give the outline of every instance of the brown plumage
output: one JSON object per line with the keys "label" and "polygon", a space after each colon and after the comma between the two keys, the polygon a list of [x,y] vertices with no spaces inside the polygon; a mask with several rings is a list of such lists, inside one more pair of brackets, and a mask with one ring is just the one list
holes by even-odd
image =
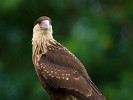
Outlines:
{"label": "brown plumage", "polygon": [[33,53],[32,57],[35,68],[36,71],[40,81],[41,81],[41,83],[49,95],[51,100],[105,100],[105,98],[100,92],[91,80],[88,75],[82,63],[69,51],[60,44],[55,40],[54,39],[52,35],[53,31],[52,29],[51,20],[49,17],[43,16],[44,17],[40,17],[35,23],[35,25],[33,29],[33,35],[32,42],[33,48]]}

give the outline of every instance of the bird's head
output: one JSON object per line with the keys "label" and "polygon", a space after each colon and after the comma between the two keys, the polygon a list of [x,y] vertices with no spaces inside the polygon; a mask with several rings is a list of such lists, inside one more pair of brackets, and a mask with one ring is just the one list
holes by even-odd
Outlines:
{"label": "bird's head", "polygon": [[33,31],[40,32],[42,34],[48,34],[46,33],[52,34],[53,33],[52,29],[51,20],[50,18],[46,16],[41,16],[43,17],[39,17],[34,24],[34,27]]}

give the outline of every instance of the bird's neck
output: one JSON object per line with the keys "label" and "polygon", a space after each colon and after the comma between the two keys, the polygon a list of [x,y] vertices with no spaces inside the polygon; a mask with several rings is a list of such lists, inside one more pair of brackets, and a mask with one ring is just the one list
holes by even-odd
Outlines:
{"label": "bird's neck", "polygon": [[34,64],[38,64],[37,63],[40,59],[41,56],[47,52],[47,47],[51,45],[50,43],[55,41],[53,38],[52,34],[50,33],[48,32],[50,31],[47,31],[44,33],[41,32],[40,34],[40,31],[33,31],[32,46],[32,57]]}

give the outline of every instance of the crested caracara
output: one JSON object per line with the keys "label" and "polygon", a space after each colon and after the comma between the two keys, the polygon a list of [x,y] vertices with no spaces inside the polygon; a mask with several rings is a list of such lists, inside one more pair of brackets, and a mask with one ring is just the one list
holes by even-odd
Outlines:
{"label": "crested caracara", "polygon": [[51,20],[49,17],[44,16],[39,18],[38,18],[34,25],[33,31],[32,46],[32,50],[33,52],[32,57],[34,66],[37,74],[42,85],[49,95],[51,100],[105,100],[105,98],[98,89],[95,85],[91,80],[87,73],[87,72],[82,63],[76,58],[74,54],[73,54],[59,43],[54,39],[52,35],[53,31],[52,29]]}

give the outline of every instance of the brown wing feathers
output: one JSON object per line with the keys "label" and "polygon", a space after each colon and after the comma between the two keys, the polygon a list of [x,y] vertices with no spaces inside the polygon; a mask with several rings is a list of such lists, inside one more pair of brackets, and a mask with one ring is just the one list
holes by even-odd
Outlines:
{"label": "brown wing feathers", "polygon": [[[78,100],[103,100],[102,96],[101,95],[89,80],[88,76],[86,72],[83,67],[83,66],[77,58],[76,58],[72,55],[66,50],[62,47],[60,47],[60,49],[53,50],[51,49],[44,55],[41,58],[39,62],[39,64],[41,67],[41,72],[44,77],[45,77],[46,81],[51,87],[56,88],[60,88],[65,90],[63,91],[66,91],[72,94],[81,99]],[[89,97],[91,99],[86,99]],[[49,47],[52,48],[54,47]],[[77,68],[78,66],[78,70]]]}
{"label": "brown wing feathers", "polygon": [[[89,86],[88,85],[85,79],[75,70],[73,70],[69,68],[68,69],[62,66],[54,64],[50,62],[43,58],[44,60],[45,61],[40,61],[40,62],[42,65],[42,70],[41,68],[42,72],[41,70],[43,76],[46,78],[47,83],[51,85],[54,88],[65,88],[69,90],[73,90],[72,89],[81,93],[85,95],[86,96],[92,95],[91,94],[91,87]],[[44,63],[41,63],[42,62]]]}

